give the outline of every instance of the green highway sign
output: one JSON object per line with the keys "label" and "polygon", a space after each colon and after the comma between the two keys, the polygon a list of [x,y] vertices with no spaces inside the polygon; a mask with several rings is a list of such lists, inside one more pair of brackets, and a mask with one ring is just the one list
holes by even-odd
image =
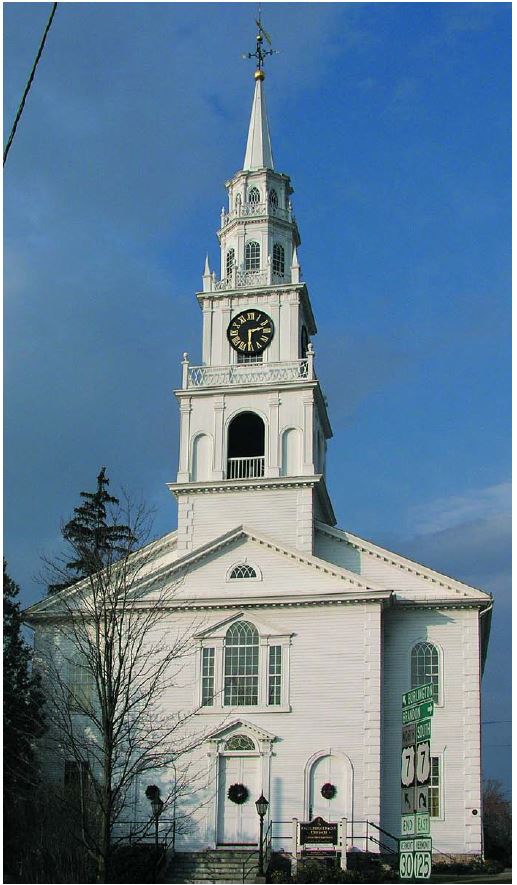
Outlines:
{"label": "green highway sign", "polygon": [[[427,740],[431,740],[431,719],[425,719],[416,723],[416,743]],[[412,726],[407,726],[408,729]]]}
{"label": "green highway sign", "polygon": [[422,720],[432,717],[434,710],[434,705],[433,700],[430,700],[417,706],[413,706],[402,709],[402,723],[405,725],[415,722],[419,722]]}
{"label": "green highway sign", "polygon": [[410,691],[402,695],[402,707],[404,708],[416,706],[433,699],[433,683],[429,683],[413,689]]}

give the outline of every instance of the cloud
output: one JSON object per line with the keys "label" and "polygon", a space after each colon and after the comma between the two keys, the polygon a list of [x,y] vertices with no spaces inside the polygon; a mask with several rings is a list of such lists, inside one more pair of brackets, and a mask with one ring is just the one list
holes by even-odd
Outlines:
{"label": "cloud", "polygon": [[415,534],[431,534],[464,524],[487,520],[497,522],[499,517],[505,519],[509,516],[511,509],[511,482],[505,482],[484,488],[471,490],[462,495],[456,495],[417,505],[411,508],[409,512],[409,517],[414,527]]}

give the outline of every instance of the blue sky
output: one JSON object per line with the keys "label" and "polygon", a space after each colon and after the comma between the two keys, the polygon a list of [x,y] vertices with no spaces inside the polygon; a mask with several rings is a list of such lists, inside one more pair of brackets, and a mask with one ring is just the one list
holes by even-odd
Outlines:
{"label": "blue sky", "polygon": [[[317,369],[327,395],[335,439],[329,445],[328,483],[339,525],[495,594],[495,614],[484,688],[485,774],[509,782],[510,748],[510,338],[510,4],[498,3],[263,3],[263,20],[281,53],[270,60],[265,84],[276,167],[292,176],[294,207],[303,240],[299,255],[319,328],[315,343]],[[170,391],[179,384],[182,351],[199,363],[201,318],[196,301],[206,252],[217,267],[217,229],[225,182],[242,164],[253,87],[252,66],[240,56],[254,47],[254,5],[245,3],[61,3],[6,166],[4,192],[5,556],[27,604],[44,592],[36,580],[40,555],[57,549],[60,523],[70,515],[81,489],[93,488],[99,467],[106,464],[115,491],[121,485],[156,509],[155,532],[160,535],[175,527],[177,510],[164,484],[175,479],[178,449],[177,409]],[[6,3],[4,7],[4,125],[8,133],[50,9],[50,4]]]}

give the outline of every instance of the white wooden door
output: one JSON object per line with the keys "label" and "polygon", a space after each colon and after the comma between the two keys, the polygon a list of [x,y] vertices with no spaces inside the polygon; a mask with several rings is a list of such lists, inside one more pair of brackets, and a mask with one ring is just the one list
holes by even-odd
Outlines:
{"label": "white wooden door", "polygon": [[[347,787],[345,766],[342,759],[338,756],[329,754],[321,757],[315,761],[311,768],[310,777],[309,800],[309,819],[320,817],[327,821],[337,821],[344,817],[348,817],[347,800]],[[321,789],[326,782],[332,784],[337,789],[333,799],[325,799],[321,793]]]}
{"label": "white wooden door", "polygon": [[[258,844],[259,819],[256,811],[255,802],[260,795],[259,784],[259,758],[248,756],[219,756],[218,812],[218,823],[217,840],[218,844],[230,844],[239,845]],[[243,803],[237,804],[228,798],[228,788],[235,783],[244,785],[248,790],[248,799]]]}

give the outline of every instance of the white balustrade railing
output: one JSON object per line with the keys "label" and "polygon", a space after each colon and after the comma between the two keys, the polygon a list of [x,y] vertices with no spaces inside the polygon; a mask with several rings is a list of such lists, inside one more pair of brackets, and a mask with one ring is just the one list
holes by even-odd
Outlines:
{"label": "white balustrade railing", "polygon": [[289,362],[242,364],[219,366],[191,366],[187,364],[183,386],[188,388],[251,384],[262,384],[306,380],[311,380],[314,376],[312,362],[312,353],[306,359]]}
{"label": "white balustrade railing", "polygon": [[227,479],[246,479],[264,477],[264,466],[265,460],[264,456],[253,456],[251,457],[244,457],[228,458],[227,467]]}
{"label": "white balustrade railing", "polygon": [[257,216],[270,216],[279,218],[283,220],[294,222],[294,216],[290,207],[285,209],[268,202],[253,203],[247,202],[238,204],[234,209],[229,212],[222,211],[221,216],[221,227],[224,227],[232,221],[238,218],[243,218]]}

